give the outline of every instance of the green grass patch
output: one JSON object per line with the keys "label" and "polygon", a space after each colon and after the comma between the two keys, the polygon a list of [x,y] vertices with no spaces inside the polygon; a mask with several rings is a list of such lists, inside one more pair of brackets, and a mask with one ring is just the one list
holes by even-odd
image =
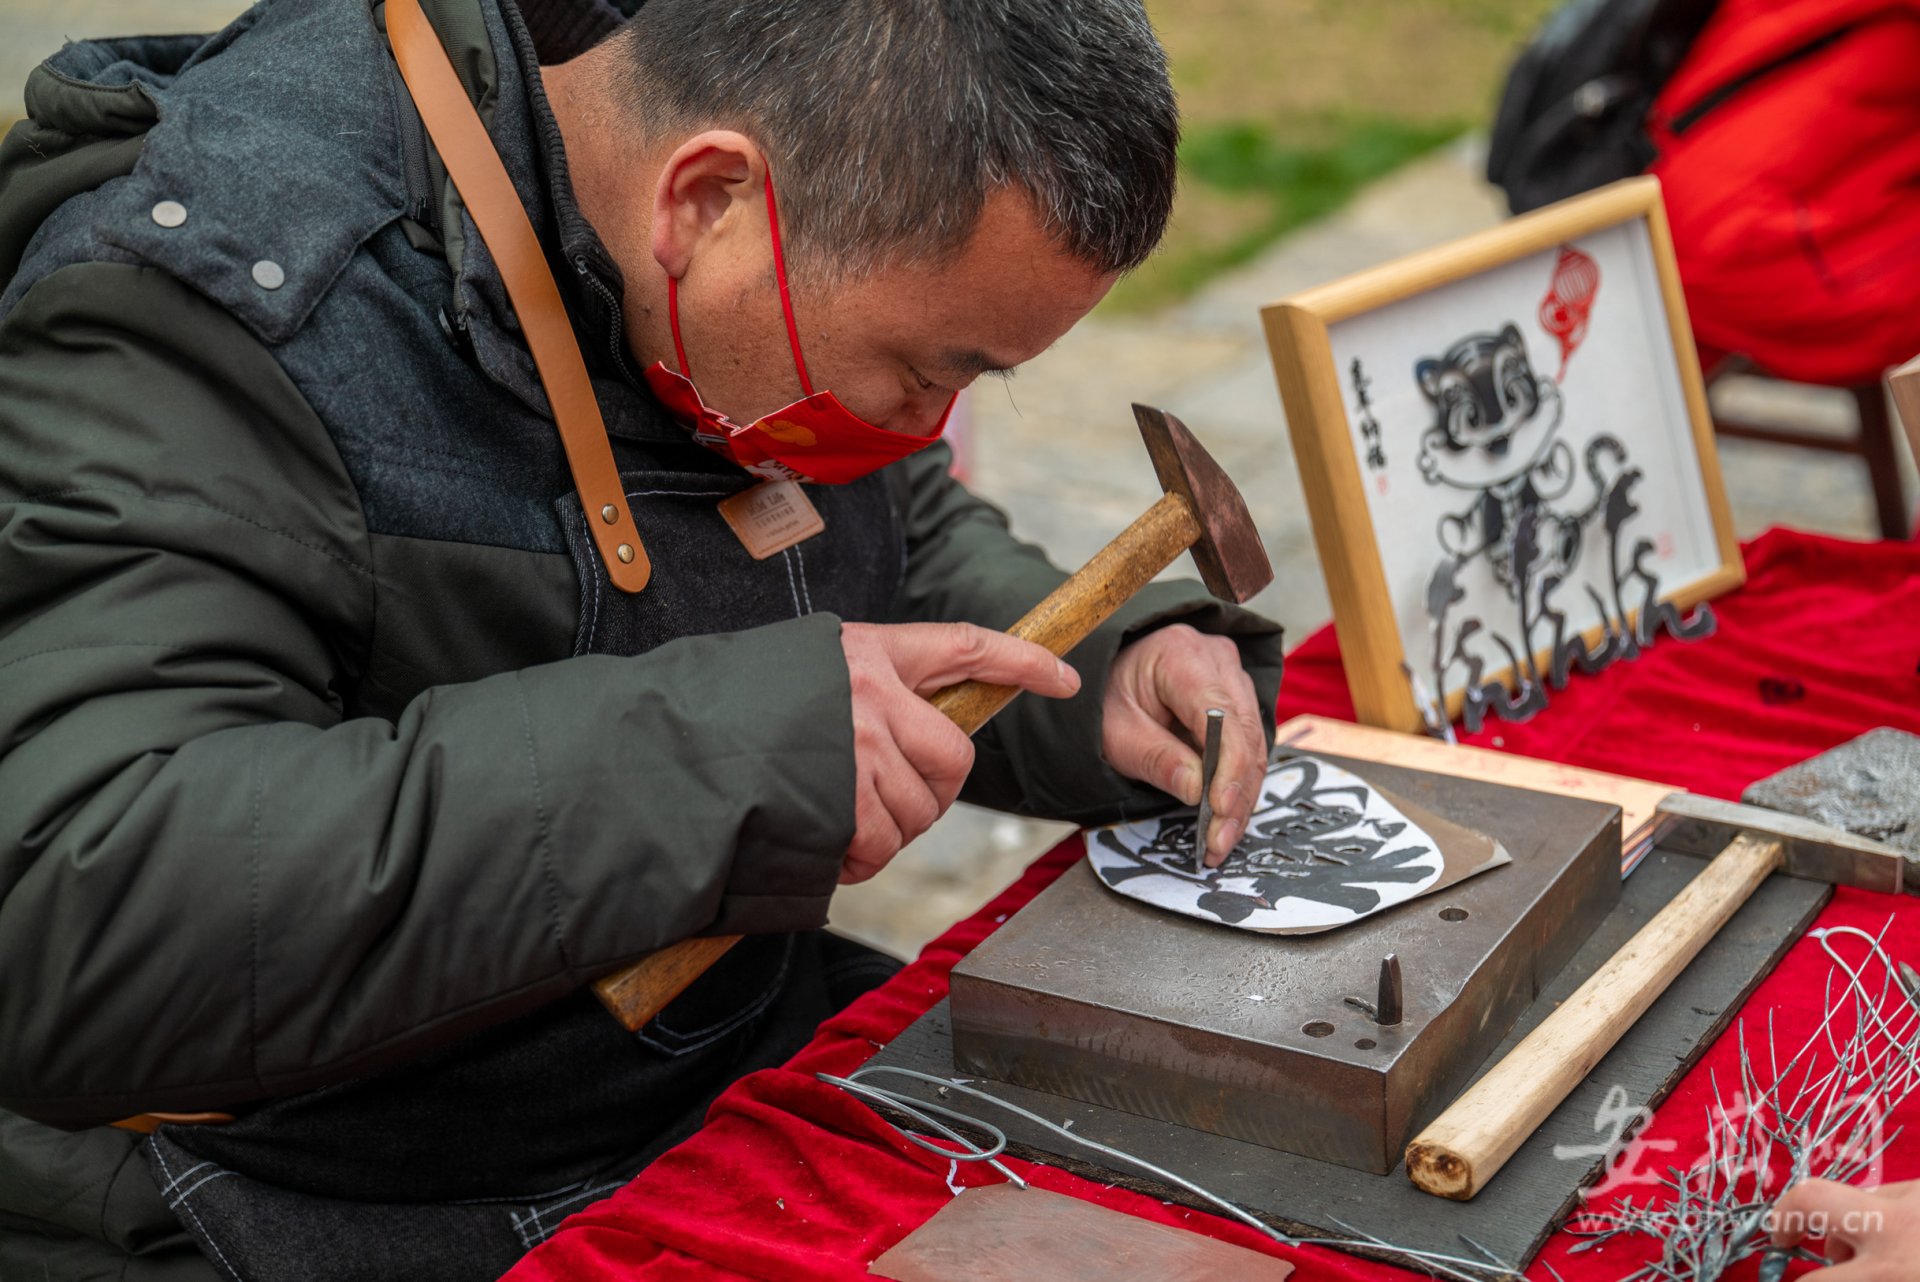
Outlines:
{"label": "green grass patch", "polygon": [[1140,313],[1180,300],[1213,276],[1248,261],[1279,236],[1338,210],[1363,186],[1462,134],[1464,123],[1420,123],[1378,118],[1302,120],[1284,127],[1249,121],[1194,126],[1183,140],[1179,159],[1183,191],[1174,226],[1156,257],[1117,284],[1101,307],[1112,313]]}

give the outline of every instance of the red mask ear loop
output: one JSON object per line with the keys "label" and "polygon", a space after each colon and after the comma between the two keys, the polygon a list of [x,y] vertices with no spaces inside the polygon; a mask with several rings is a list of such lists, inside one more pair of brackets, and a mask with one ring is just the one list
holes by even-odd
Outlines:
{"label": "red mask ear loop", "polygon": [[793,357],[802,390],[805,395],[812,396],[813,390],[802,354],[791,303],[780,234],[780,223],[769,169],[766,174],[765,187],[773,254],[780,299]]}
{"label": "red mask ear loop", "polygon": [[669,307],[670,328],[681,376],[691,379],[690,371],[682,340],[677,312],[677,279],[669,275],[667,287]]}

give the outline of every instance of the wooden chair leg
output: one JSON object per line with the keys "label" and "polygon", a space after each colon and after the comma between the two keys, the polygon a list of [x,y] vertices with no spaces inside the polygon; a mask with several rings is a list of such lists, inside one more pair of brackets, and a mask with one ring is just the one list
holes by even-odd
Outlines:
{"label": "wooden chair leg", "polygon": [[1865,461],[1874,495],[1882,538],[1905,541],[1911,534],[1910,515],[1906,508],[1896,442],[1884,391],[1877,382],[1851,388],[1858,411],[1860,452]]}

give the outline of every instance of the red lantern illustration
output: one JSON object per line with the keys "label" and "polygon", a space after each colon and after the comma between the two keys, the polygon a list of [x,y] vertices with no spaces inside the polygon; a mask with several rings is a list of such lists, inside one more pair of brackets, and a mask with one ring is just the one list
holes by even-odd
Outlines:
{"label": "red lantern illustration", "polygon": [[1540,306],[1539,317],[1542,327],[1558,341],[1561,351],[1561,365],[1555,381],[1564,381],[1568,360],[1587,335],[1589,319],[1600,280],[1600,271],[1595,259],[1570,245],[1562,245],[1555,265],[1549,289]]}

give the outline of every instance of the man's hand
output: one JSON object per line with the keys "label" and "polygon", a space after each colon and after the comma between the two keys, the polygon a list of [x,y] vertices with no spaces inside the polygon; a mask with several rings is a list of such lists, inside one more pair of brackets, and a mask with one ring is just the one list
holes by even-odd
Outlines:
{"label": "man's hand", "polygon": [[922,833],[951,806],[974,762],[971,738],[923,697],[966,679],[1013,686],[1048,697],[1069,697],[1079,689],[1079,675],[1041,646],[977,626],[956,623],[883,625],[843,624],[842,643],[851,678],[857,778],[856,833],[844,859],[840,882],[847,885],[873,877],[908,842]]}
{"label": "man's hand", "polygon": [[1920,1258],[1920,1180],[1868,1189],[1817,1179],[1800,1182],[1787,1191],[1769,1215],[1768,1225],[1775,1247],[1793,1247],[1810,1237],[1824,1238],[1824,1254],[1832,1265],[1811,1275],[1823,1282],[1902,1282],[1914,1276],[1915,1261]]}
{"label": "man's hand", "polygon": [[1153,632],[1121,649],[1113,664],[1103,707],[1103,754],[1117,772],[1154,785],[1192,806],[1199,803],[1201,764],[1194,745],[1203,739],[1208,708],[1226,710],[1219,767],[1212,791],[1214,819],[1207,837],[1207,865],[1218,867],[1238,841],[1258,799],[1266,765],[1266,742],[1255,687],[1242,665],[1238,648],[1231,639],[1205,635],[1186,625],[1172,625]]}

